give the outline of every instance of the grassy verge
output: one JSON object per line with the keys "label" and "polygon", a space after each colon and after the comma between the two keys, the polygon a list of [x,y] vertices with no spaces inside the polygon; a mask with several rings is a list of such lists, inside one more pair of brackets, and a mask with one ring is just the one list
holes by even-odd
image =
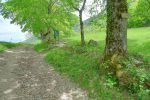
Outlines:
{"label": "grassy verge", "polygon": [[[97,40],[98,42],[98,46],[87,46],[83,48],[79,46],[80,42],[80,36],[77,34],[69,38],[65,47],[61,48],[55,48],[51,49],[45,59],[50,64],[52,64],[55,69],[61,73],[66,75],[72,80],[79,84],[82,88],[87,90],[89,92],[89,96],[97,99],[98,100],[102,99],[103,100],[112,100],[113,97],[115,100],[119,100],[124,99],[131,100],[134,98],[144,100],[149,96],[147,96],[147,92],[143,91],[141,91],[135,94],[130,94],[128,90],[123,89],[117,86],[116,79],[110,75],[107,71],[107,64],[105,65],[99,66],[98,62],[103,53],[105,42],[104,43],[105,37],[104,32],[100,32],[102,33],[98,33],[86,34],[86,41],[88,41],[91,39]],[[149,36],[150,28],[139,28],[137,29],[129,29],[128,32],[128,47],[129,55],[139,55],[143,57],[144,57],[144,63],[145,61],[148,65],[150,61],[150,51],[149,53],[150,47],[150,41]],[[133,81],[133,83],[130,88],[132,90],[137,90],[137,86],[139,88],[143,82],[144,79],[148,77],[146,73],[150,71],[148,70],[147,69],[146,72],[144,67],[135,68],[131,65],[128,72],[135,78],[139,77],[140,79],[140,85],[135,82],[135,85]],[[45,51],[49,50],[48,49],[46,50],[44,45],[42,43],[42,46],[36,46],[36,50]],[[123,63],[127,63],[129,62],[125,62]]]}
{"label": "grassy verge", "polygon": [[14,43],[2,42],[0,42],[0,53],[5,51],[7,49],[19,46],[21,44],[16,43],[18,44]]}
{"label": "grassy verge", "polygon": [[[93,98],[106,100],[111,100],[111,98],[116,98],[116,100],[120,100],[122,98],[126,98],[126,94],[122,94],[113,87],[109,88],[107,87],[103,79],[105,78],[105,75],[99,76],[99,73],[97,69],[98,68],[98,64],[97,63],[100,56],[97,49],[88,47],[84,48],[76,46],[74,47],[76,48],[63,47],[65,48],[56,48],[51,50],[45,58],[48,63],[53,65],[56,70],[63,74],[68,76],[69,78],[75,82],[81,86],[79,87],[81,87],[89,92],[89,96]],[[103,73],[106,73],[102,71],[100,71]]]}
{"label": "grassy verge", "polygon": [[[147,98],[147,94],[145,91],[141,93],[140,92],[135,94],[129,93],[130,92],[125,92],[125,89],[119,88],[117,82],[115,78],[110,75],[107,69],[107,64],[105,65],[99,66],[99,58],[101,57],[103,49],[101,46],[87,46],[83,48],[78,45],[77,46],[78,42],[68,42],[70,43],[66,46],[62,48],[55,48],[51,50],[45,58],[48,63],[53,65],[54,68],[61,73],[68,76],[70,79],[74,81],[78,84],[84,89],[85,89],[89,92],[89,96],[98,99],[105,99],[110,100],[113,98],[115,98],[117,100],[124,99],[128,99],[133,100],[131,99],[135,97],[138,98],[142,98],[142,100],[145,100],[143,99]],[[139,68],[136,70],[131,68],[130,71],[133,72],[133,76],[135,79],[138,75],[141,78],[149,77],[147,76],[142,77],[147,74],[145,74],[145,70],[143,71],[140,70],[144,68]],[[134,87],[138,87],[140,85],[134,85],[136,86],[131,86],[129,89],[129,91],[135,91],[138,89]]]}
{"label": "grassy verge", "polygon": [[[149,36],[150,32],[150,27],[143,27],[141,28],[136,28],[128,29],[128,37],[127,35],[128,41],[128,51],[129,55],[136,54],[141,55],[145,58],[144,59],[150,62],[150,34]],[[105,31],[97,32],[94,31],[90,33],[85,33],[85,39],[87,43],[90,39],[93,39],[99,42],[99,46],[100,44],[101,48],[104,48],[105,42],[105,33],[106,33]],[[80,39],[80,34],[76,34],[74,35],[69,38],[68,39],[72,41],[78,41],[79,43]]]}

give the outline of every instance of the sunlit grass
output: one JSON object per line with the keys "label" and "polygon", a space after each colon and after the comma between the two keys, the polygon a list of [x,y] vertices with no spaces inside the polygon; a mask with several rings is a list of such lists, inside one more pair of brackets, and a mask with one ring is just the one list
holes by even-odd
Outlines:
{"label": "sunlit grass", "polygon": [[2,52],[9,48],[11,48],[21,45],[19,44],[11,43],[5,42],[0,42],[0,52]]}
{"label": "sunlit grass", "polygon": [[[128,36],[127,34],[128,42],[128,52],[131,53],[143,55],[145,59],[149,60],[150,62],[150,27],[143,27],[141,28],[136,28],[128,29]],[[94,32],[94,31],[90,33],[85,33],[85,39],[87,43],[90,39],[93,39],[99,42],[99,45],[103,48],[105,48],[101,46],[104,46],[105,43],[106,33],[105,31],[99,32]],[[69,36],[69,40],[76,41],[80,42],[80,35],[79,33],[77,34],[77,33],[75,34],[70,37]]]}
{"label": "sunlit grass", "polygon": [[[101,76],[99,76],[99,73],[105,73],[102,71],[98,71],[98,63],[97,63],[100,56],[98,52],[101,49],[96,49],[93,47],[88,47],[82,48],[81,46],[77,46],[75,42],[74,46],[74,48],[72,44],[72,47],[57,48],[50,50],[50,51],[46,57],[46,61],[50,64],[53,65],[54,68],[62,74],[67,75],[70,79],[78,84],[84,89],[88,91],[90,97],[95,98],[98,100],[99,99],[105,100],[108,99],[108,100],[114,97],[119,100],[125,98],[125,97],[123,94],[116,90],[112,88],[107,88],[103,82],[104,74]],[[127,97],[128,99],[130,98],[128,97]]]}
{"label": "sunlit grass", "polygon": [[[104,32],[100,32],[86,33],[85,36],[86,42],[87,42],[91,39],[98,41],[98,46],[90,46],[86,45],[85,47],[81,47],[80,44],[80,34],[75,34],[70,37],[66,40],[66,45],[62,48],[54,48],[47,51],[49,52],[45,59],[48,63],[53,65],[54,68],[62,74],[66,75],[72,80],[78,84],[84,89],[88,91],[90,97],[94,97],[98,100],[102,99],[103,100],[110,100],[114,97],[116,97],[116,100],[126,99],[131,100],[133,100],[130,98],[135,97],[131,94],[124,94],[124,92],[119,90],[119,88],[114,87],[110,88],[106,87],[107,83],[111,86],[111,81],[108,83],[106,82],[106,73],[107,73],[104,67],[99,67],[99,62],[100,58],[103,54],[105,43],[105,32],[103,31]],[[148,28],[142,28],[128,29],[128,46],[129,54],[134,54],[138,55],[138,54],[142,55],[145,59],[145,60],[150,61],[150,40],[149,36],[150,32],[150,27],[146,27]],[[38,47],[35,49],[39,50],[43,49],[43,46],[37,46],[39,45],[35,46]]]}
{"label": "sunlit grass", "polygon": [[[128,29],[128,39],[130,40],[134,40],[139,44],[145,43],[146,42],[150,42],[150,27],[143,27],[141,28],[136,28]],[[130,43],[130,42],[129,41],[129,43]]]}

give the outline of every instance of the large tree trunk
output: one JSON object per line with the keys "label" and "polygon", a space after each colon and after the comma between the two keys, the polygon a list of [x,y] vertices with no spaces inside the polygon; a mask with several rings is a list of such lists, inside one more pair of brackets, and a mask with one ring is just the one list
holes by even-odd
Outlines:
{"label": "large tree trunk", "polygon": [[79,11],[79,15],[80,25],[81,37],[81,45],[84,46],[85,44],[84,33],[84,29],[82,17],[82,11]]}
{"label": "large tree trunk", "polygon": [[107,33],[106,40],[105,55],[105,59],[110,59],[114,55],[123,56],[123,57],[127,55],[127,23],[128,13],[127,0],[107,0]]}

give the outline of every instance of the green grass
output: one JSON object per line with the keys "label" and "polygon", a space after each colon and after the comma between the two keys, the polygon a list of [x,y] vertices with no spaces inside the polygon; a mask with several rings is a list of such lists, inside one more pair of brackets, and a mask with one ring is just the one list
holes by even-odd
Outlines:
{"label": "green grass", "polygon": [[[55,69],[56,70],[63,74],[68,76],[71,80],[79,84],[80,86],[81,87],[89,92],[89,96],[95,98],[105,100],[111,100],[112,97],[116,97],[117,99],[115,100],[119,100],[123,97],[126,97],[118,91],[117,91],[113,88],[108,88],[105,86],[103,81],[104,76],[100,77],[97,69],[98,67],[98,63],[97,63],[99,56],[98,54],[97,56],[97,51],[96,51],[92,53],[88,54],[92,49],[95,50],[92,47],[90,51],[87,46],[86,49],[81,48],[83,47],[73,48],[68,48],[66,47],[62,49],[58,48],[51,50],[45,58],[48,63],[53,65]],[[101,78],[102,80],[100,80]]]}
{"label": "green grass", "polygon": [[46,52],[51,49],[54,48],[54,45],[46,43],[47,42],[40,42],[34,45],[34,50],[37,52],[41,53],[42,52]]}
{"label": "green grass", "polygon": [[[140,28],[136,28],[128,29],[128,50],[129,54],[138,54],[143,55],[146,60],[150,61],[150,27],[144,27]],[[99,42],[99,45],[103,48],[104,48],[105,42],[105,35],[106,37],[105,33],[107,32],[103,31],[101,32],[97,32],[85,33],[85,39],[87,43],[90,39],[93,39]],[[79,43],[80,39],[80,35],[78,34],[74,34],[76,35],[73,35],[68,39],[72,41],[78,41]]]}
{"label": "green grass", "polygon": [[0,52],[2,52],[7,48],[5,46],[1,45],[0,46]]}
{"label": "green grass", "polygon": [[4,42],[0,42],[0,53],[6,50],[7,49],[15,47],[20,45],[21,44],[12,43]]}
{"label": "green grass", "polygon": [[145,27],[147,28],[139,28],[129,29],[128,32],[128,49],[130,54],[138,54],[142,55],[145,59],[145,60],[150,61],[150,27]]}
{"label": "green grass", "polygon": [[[133,95],[123,91],[114,85],[116,84],[112,77],[107,74],[106,70],[107,66],[106,65],[99,67],[99,60],[103,53],[105,42],[105,32],[96,33],[92,32],[94,33],[86,33],[86,42],[90,40],[91,39],[97,40],[99,44],[98,46],[85,46],[84,48],[80,46],[80,35],[78,34],[72,35],[70,38],[66,39],[67,43],[65,47],[61,48],[55,48],[51,49],[45,59],[50,64],[52,64],[55,69],[61,73],[68,76],[69,78],[79,84],[81,87],[89,92],[89,96],[92,97],[96,98],[98,100],[100,99],[105,100],[111,100],[115,95],[116,99],[114,100],[119,100],[125,98],[126,96],[129,100],[133,100],[128,98],[133,97],[135,97]],[[146,27],[148,28],[141,28],[129,29],[128,32],[128,46],[129,54],[133,55],[134,54],[139,54],[143,56],[149,63],[150,59],[150,35],[149,37],[150,31],[150,27]],[[37,50],[43,48],[43,46],[37,46]]]}
{"label": "green grass", "polygon": [[43,42],[42,44],[42,42],[37,44],[34,46],[35,51],[40,52],[38,53],[46,51],[48,46],[47,44]]}

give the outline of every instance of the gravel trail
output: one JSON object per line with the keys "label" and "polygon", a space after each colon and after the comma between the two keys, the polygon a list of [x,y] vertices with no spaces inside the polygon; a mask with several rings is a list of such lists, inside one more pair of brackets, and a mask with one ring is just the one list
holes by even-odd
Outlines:
{"label": "gravel trail", "polygon": [[64,76],[60,75],[58,72],[54,71],[53,67],[49,65],[44,62],[44,56],[45,55],[36,53],[32,48],[26,46],[23,46],[11,49],[10,49],[0,55],[0,100],[89,100],[85,91],[81,90],[76,84],[72,82]]}

